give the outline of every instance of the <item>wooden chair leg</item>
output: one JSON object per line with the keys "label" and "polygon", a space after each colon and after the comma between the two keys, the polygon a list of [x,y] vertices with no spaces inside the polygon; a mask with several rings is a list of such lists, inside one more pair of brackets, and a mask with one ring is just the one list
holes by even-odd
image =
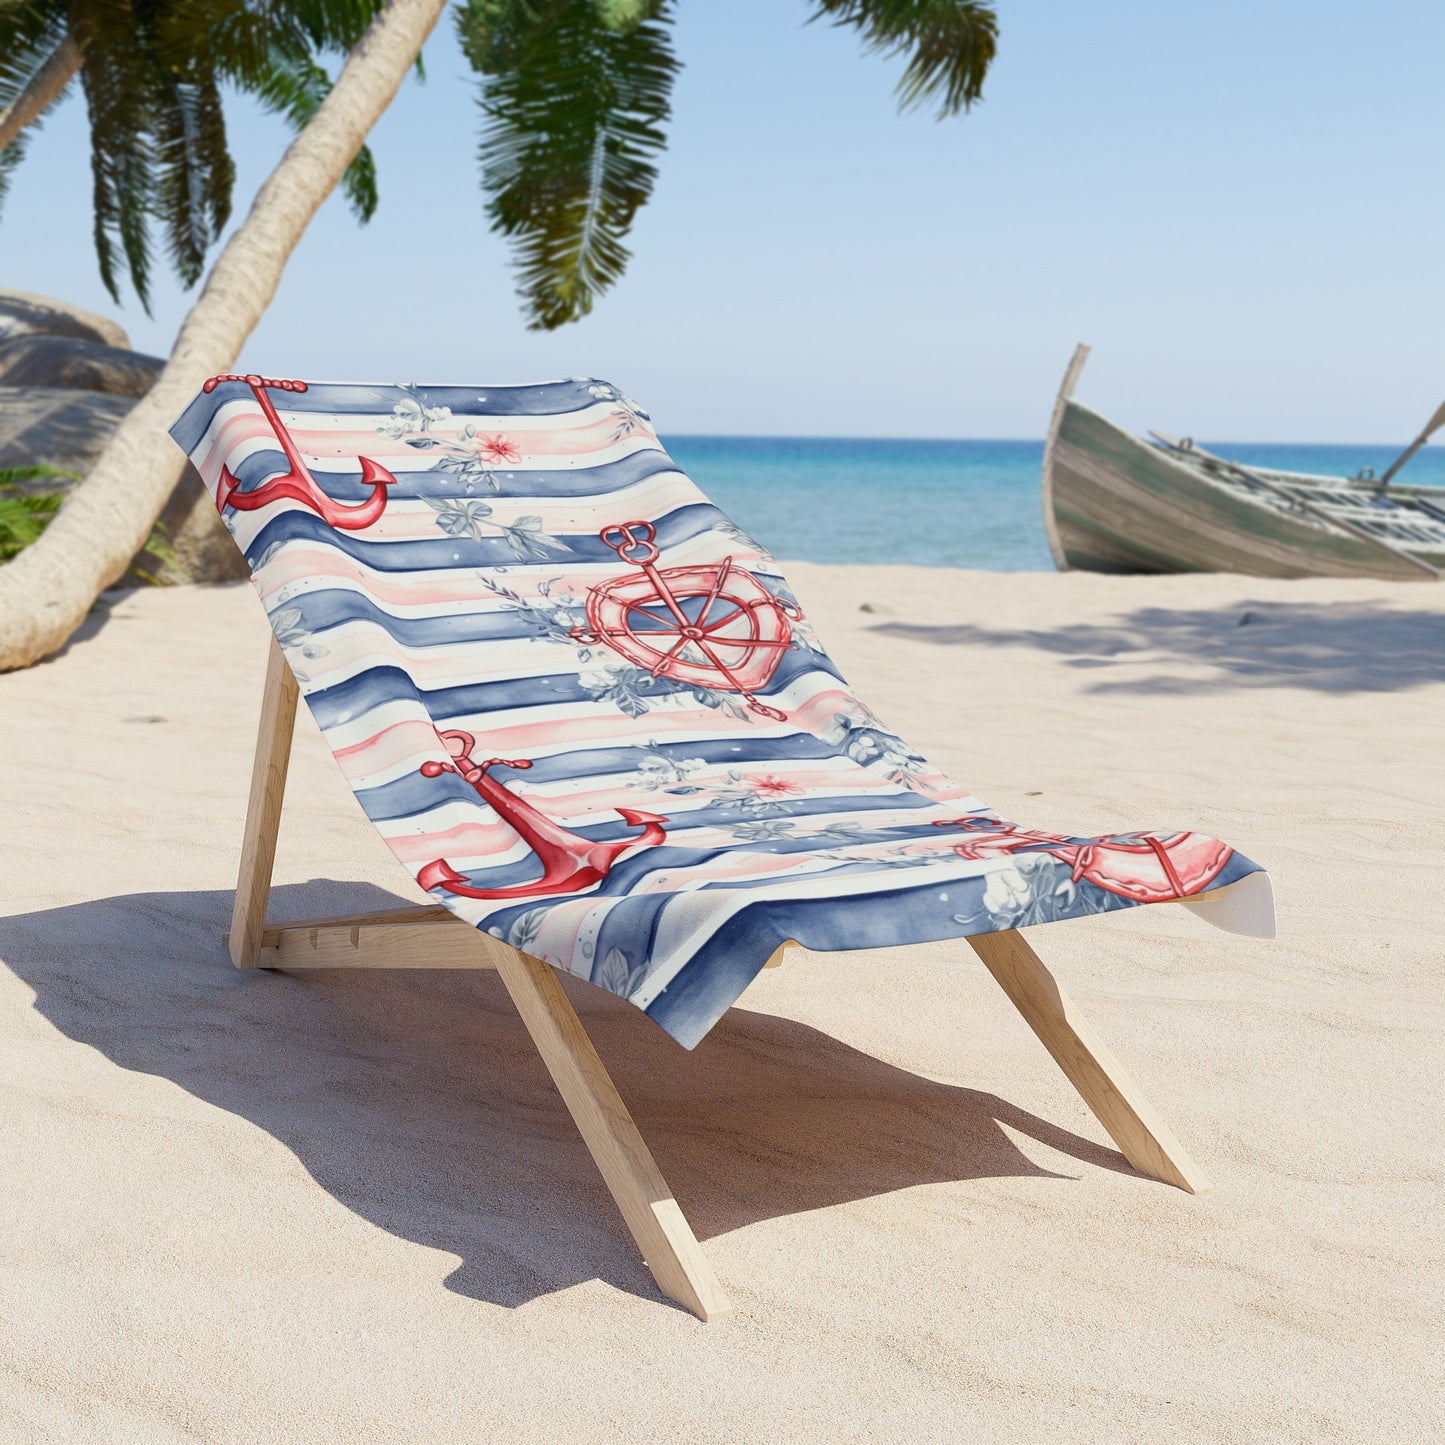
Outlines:
{"label": "wooden chair leg", "polygon": [[705,1321],[727,1314],[732,1308],[687,1222],[550,965],[509,949],[496,952],[496,967],[623,1216],[660,1290]]}
{"label": "wooden chair leg", "polygon": [[969,943],[1135,1169],[1194,1194],[1206,1193],[1211,1186],[1160,1117],[1144,1099],[1135,1083],[1085,1020],[1022,935],[1012,930],[969,937]]}
{"label": "wooden chair leg", "polygon": [[273,637],[269,655],[247,813],[243,848],[228,944],[232,959],[237,968],[255,968],[259,961],[299,690],[279,643]]}
{"label": "wooden chair leg", "polygon": [[[438,951],[433,939],[455,944],[459,923],[439,933],[436,925],[450,917],[434,905],[353,918],[320,920],[267,930],[265,920],[299,690],[279,644],[273,639],[268,661],[239,877],[227,945],[237,968],[257,968],[265,943],[274,955],[284,954],[294,934],[307,933],[315,959],[302,957],[309,966],[384,966],[384,958],[362,957],[362,933],[370,944],[389,931],[386,945],[407,944],[402,957],[391,956],[391,966],[496,967],[662,1292],[706,1321],[729,1313],[730,1303],[550,965],[466,929],[465,948]],[[332,934],[346,934],[344,948]]]}

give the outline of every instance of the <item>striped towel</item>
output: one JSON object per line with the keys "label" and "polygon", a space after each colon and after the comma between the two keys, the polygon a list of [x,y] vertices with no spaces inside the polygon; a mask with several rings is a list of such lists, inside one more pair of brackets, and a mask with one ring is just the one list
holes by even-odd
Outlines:
{"label": "striped towel", "polygon": [[210,381],[171,429],[214,496],[317,723],[367,815],[423,888],[469,924],[635,1003],[687,1048],[699,1041],[785,940],[819,950],[872,948],[1001,930],[1207,893],[1195,911],[1233,931],[1269,934],[1273,912],[1266,875],[1223,842],[1172,830],[1082,838],[1027,829],[1001,819],[898,737],[847,687],[771,554],[715,507],[666,455],[644,410],[612,384],[582,378],[520,387],[308,384],[250,376]]}

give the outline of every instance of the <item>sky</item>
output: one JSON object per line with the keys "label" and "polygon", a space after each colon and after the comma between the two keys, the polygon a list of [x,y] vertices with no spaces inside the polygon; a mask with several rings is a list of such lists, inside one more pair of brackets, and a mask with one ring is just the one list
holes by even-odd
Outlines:
{"label": "sky", "polygon": [[[1436,1],[1218,0],[1206,7],[1123,0],[1092,6],[1000,2],[1000,51],[980,106],[948,122],[895,109],[899,61],[864,53],[853,31],[807,24],[807,0],[678,0],[674,116],[656,194],[633,228],[629,273],[586,320],[546,335],[525,330],[506,244],[487,230],[476,162],[476,87],[445,17],[427,47],[425,83],[411,78],[373,133],[382,206],[363,229],[333,197],[293,255],[274,303],[243,351],[240,369],[312,379],[492,383],[588,374],[616,382],[650,409],[662,433],[1027,438],[1043,435],[1060,377],[1077,340],[1095,348],[1077,395],[1123,424],[1223,440],[1403,443],[1445,395],[1445,202],[1440,155],[1445,132],[1445,8]],[[91,247],[87,134],[78,92],[50,117],[15,180],[0,226],[0,285],[51,294],[118,317],[139,349],[165,354],[189,303],[175,284],[160,276],[149,320],[131,295],[118,311],[100,285]],[[238,169],[237,220],[288,141],[282,124],[236,100],[227,112]]]}

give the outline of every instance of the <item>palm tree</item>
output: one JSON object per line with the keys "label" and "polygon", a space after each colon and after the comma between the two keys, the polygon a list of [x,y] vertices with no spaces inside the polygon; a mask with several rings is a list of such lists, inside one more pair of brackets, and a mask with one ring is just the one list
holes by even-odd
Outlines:
{"label": "palm tree", "polygon": [[[652,190],[676,66],[667,35],[674,0],[459,0],[456,17],[465,52],[482,79],[483,177],[493,226],[514,239],[523,293],[533,326],[552,327],[584,314],[626,266],[625,234]],[[316,211],[336,186],[419,55],[448,0],[384,0],[328,93],[258,193],[248,216],[224,246],[155,386],[123,420],[83,486],[75,491],[38,541],[0,569],[0,670],[26,666],[60,646],[80,624],[98,592],[118,578],[147,537],[183,467],[165,429],[207,376],[228,371],[275,292],[287,260]],[[898,94],[903,108],[934,101],[941,116],[957,114],[977,100],[996,45],[996,18],[987,0],[814,0],[813,18],[856,28],[870,49],[909,56]]]}
{"label": "palm tree", "polygon": [[[208,249],[229,220],[234,170],[227,144],[221,98],[223,83],[250,94],[299,129],[311,119],[331,85],[317,55],[329,50],[350,51],[365,31],[381,0],[295,0],[258,6],[219,0],[0,0],[0,201],[12,170],[23,160],[28,135],[79,76],[88,109],[97,255],[102,279],[115,300],[120,300],[116,263],[123,257],[131,284],[148,312],[152,216],[161,220],[173,269],[187,288],[200,278]],[[341,182],[360,220],[369,219],[376,205],[374,164],[363,146]]]}

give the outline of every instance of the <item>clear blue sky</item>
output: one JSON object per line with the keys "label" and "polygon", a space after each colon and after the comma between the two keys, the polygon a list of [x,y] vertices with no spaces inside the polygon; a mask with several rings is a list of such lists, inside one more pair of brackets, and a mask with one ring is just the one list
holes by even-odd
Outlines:
{"label": "clear blue sky", "polygon": [[[476,173],[474,86],[445,19],[427,51],[428,82],[411,81],[373,135],[383,201],[376,221],[359,230],[341,202],[330,201],[303,242],[242,364],[274,374],[361,380],[506,381],[590,373],[615,380],[649,406],[665,432],[1021,437],[1041,436],[1058,379],[1076,339],[1096,347],[1079,395],[1122,421],[1221,440],[1403,441],[1445,394],[1445,82],[1445,8],[1436,1],[1222,0],[1203,6],[1122,0],[1091,6],[1000,1],[1001,49],[982,107],[950,123],[894,113],[895,64],[862,53],[852,32],[805,25],[807,0],[679,0],[676,114],[656,196],[634,230],[631,272],[587,321],[546,336],[526,332],[513,294],[506,248],[486,231]],[[111,310],[92,261],[83,103],[72,97],[36,141],[0,222],[0,282]],[[235,104],[229,114],[239,169],[238,214],[286,142],[279,124]],[[138,348],[167,351],[187,302],[162,280],[151,322],[131,299],[120,314]]]}

